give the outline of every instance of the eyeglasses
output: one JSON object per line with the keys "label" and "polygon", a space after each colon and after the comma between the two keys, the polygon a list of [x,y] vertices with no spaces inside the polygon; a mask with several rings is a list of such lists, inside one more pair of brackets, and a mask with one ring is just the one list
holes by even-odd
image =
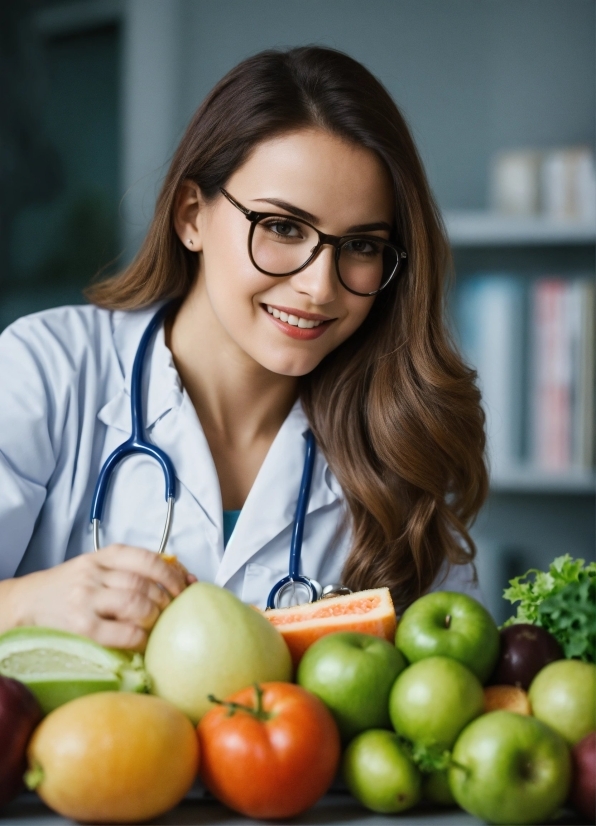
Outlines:
{"label": "eyeglasses", "polygon": [[387,286],[398,273],[401,263],[407,256],[406,252],[390,242],[373,235],[355,234],[340,236],[326,235],[304,220],[282,214],[256,212],[241,205],[222,187],[221,192],[232,205],[242,212],[251,224],[248,236],[248,250],[251,263],[263,274],[278,277],[293,275],[308,266],[323,245],[332,245],[335,251],[335,266],[338,279],[345,289],[357,296],[374,296]]}

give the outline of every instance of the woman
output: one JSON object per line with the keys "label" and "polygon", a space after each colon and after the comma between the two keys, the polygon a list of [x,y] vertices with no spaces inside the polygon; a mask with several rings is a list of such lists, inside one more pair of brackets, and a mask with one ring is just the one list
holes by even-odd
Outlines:
{"label": "woman", "polygon": [[[142,649],[159,612],[194,578],[213,581],[262,608],[273,585],[287,573],[289,545],[309,428],[317,446],[302,552],[301,572],[324,584],[340,582],[353,589],[388,585],[400,610],[433,586],[475,592],[469,525],[486,496],[483,419],[473,372],[463,365],[444,328],[443,285],[449,259],[444,232],[408,128],[388,93],[364,67],[338,51],[310,47],[260,53],[234,68],[209,95],[187,128],[163,185],[149,233],[135,261],[118,276],[90,287],[91,306],[59,308],[19,320],[0,338],[0,630],[22,624],[46,625],[84,633],[107,645]],[[94,555],[89,513],[96,479],[107,456],[130,435],[131,368],[146,326],[161,305],[165,312],[143,362],[142,412],[147,439],[171,457],[178,481],[169,547],[190,573],[146,549],[157,548],[165,514],[161,469],[149,456],[132,457],[119,465],[109,489],[100,534],[101,550]]]}

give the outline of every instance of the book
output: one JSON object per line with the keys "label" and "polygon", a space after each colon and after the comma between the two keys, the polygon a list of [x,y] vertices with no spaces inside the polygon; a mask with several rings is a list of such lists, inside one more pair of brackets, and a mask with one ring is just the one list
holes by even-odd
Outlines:
{"label": "book", "polygon": [[531,365],[532,384],[530,424],[531,461],[537,469],[553,472],[588,470],[593,464],[594,358],[594,285],[586,279],[541,278],[532,287],[531,338],[532,342]]}
{"label": "book", "polygon": [[531,280],[509,273],[478,273],[464,280],[457,294],[456,318],[463,356],[476,370],[487,420],[488,455],[493,483],[501,483],[538,474],[584,476],[594,468],[595,441],[594,436],[596,333],[596,288],[593,279],[586,277],[565,278],[550,276]]}
{"label": "book", "polygon": [[460,291],[458,306],[458,318],[463,355],[476,370],[486,416],[488,455],[492,477],[505,476],[520,464],[522,447],[522,418],[524,362],[523,329],[524,304],[523,285],[519,279],[506,273],[492,273],[477,276],[466,281]]}

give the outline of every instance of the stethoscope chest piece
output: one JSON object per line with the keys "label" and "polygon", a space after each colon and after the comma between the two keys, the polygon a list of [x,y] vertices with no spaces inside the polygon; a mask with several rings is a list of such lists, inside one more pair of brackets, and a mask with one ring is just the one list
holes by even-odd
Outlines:
{"label": "stethoscope chest piece", "polygon": [[287,576],[275,585],[269,596],[268,603],[268,608],[288,608],[316,601],[321,597],[322,591],[321,585],[315,580],[305,577],[299,576],[295,577]]}

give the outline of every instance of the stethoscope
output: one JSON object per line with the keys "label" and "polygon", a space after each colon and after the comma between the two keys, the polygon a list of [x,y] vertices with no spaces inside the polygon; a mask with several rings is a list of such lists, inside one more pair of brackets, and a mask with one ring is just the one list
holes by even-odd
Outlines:
{"label": "stethoscope", "polygon": [[[170,309],[172,304],[165,304],[154,315],[143,333],[134,359],[131,381],[131,435],[108,456],[100,471],[93,495],[90,518],[92,524],[94,551],[100,548],[99,533],[110,477],[122,460],[136,454],[144,454],[156,460],[161,467],[165,480],[165,497],[167,504],[167,514],[158,554],[164,553],[170,534],[176,490],[176,478],[173,464],[169,456],[161,449],[147,441],[143,427],[142,382],[143,367],[149,343]],[[316,441],[310,428],[306,435],[306,453],[291,540],[288,574],[273,586],[267,600],[267,608],[287,607],[315,601],[322,598],[350,593],[349,589],[337,584],[329,585],[324,588],[315,580],[300,574],[300,564],[304,527],[310,492],[316,453]]]}

